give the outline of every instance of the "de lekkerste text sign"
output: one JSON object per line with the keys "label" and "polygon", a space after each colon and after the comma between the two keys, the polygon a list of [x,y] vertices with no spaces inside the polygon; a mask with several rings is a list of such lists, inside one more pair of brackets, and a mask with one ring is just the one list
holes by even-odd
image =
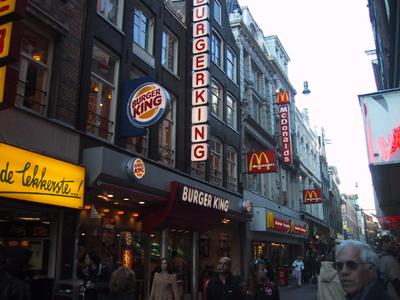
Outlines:
{"label": "de lekkerste text sign", "polygon": [[4,197],[40,203],[81,209],[83,203],[84,191],[85,169],[79,166],[61,161],[5,144],[0,143],[0,197]]}

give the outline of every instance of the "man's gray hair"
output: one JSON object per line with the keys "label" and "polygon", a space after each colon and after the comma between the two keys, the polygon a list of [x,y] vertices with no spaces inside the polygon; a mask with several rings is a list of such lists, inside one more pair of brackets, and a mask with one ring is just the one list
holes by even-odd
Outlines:
{"label": "man's gray hair", "polygon": [[377,266],[378,264],[379,257],[369,245],[355,240],[343,240],[340,244],[336,246],[336,258],[338,257],[341,251],[345,249],[350,247],[354,248],[359,249],[360,253],[360,258],[363,263],[373,264],[371,265]]}

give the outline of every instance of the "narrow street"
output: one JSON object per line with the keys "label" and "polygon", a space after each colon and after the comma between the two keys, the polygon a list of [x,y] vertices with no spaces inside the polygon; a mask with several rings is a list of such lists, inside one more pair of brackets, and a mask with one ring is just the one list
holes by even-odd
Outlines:
{"label": "narrow street", "polygon": [[317,285],[311,284],[306,284],[301,287],[297,287],[294,283],[286,287],[280,287],[280,299],[283,300],[316,300],[317,298]]}

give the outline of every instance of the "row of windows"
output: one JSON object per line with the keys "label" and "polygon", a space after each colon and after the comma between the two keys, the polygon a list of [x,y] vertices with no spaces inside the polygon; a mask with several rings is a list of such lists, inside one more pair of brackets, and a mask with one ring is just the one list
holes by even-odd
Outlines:
{"label": "row of windows", "polygon": [[[210,148],[209,160],[210,164],[210,182],[216,185],[221,186],[223,185],[223,161],[226,160],[226,172],[227,184],[226,186],[228,189],[236,191],[238,183],[237,170],[237,151],[233,148],[227,145],[225,153],[226,157],[224,157],[223,144],[219,139],[215,137],[211,137],[209,146]],[[200,178],[205,179],[206,175],[206,167],[205,162],[192,162],[192,175]]]}
{"label": "row of windows", "polygon": [[[224,68],[223,62],[224,60],[224,52],[223,41],[221,37],[215,32],[213,32],[211,38],[211,59],[222,71]],[[230,47],[226,47],[226,74],[229,79],[236,83],[237,81],[237,59],[236,55]]]}

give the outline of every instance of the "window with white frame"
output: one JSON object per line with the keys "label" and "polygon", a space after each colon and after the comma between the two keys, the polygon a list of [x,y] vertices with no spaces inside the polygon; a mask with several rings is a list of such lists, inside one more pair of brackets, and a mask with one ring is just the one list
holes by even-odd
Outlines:
{"label": "window with white frame", "polygon": [[19,61],[19,77],[17,89],[16,105],[36,112],[43,115],[47,114],[48,100],[48,93],[51,70],[53,42],[51,38],[43,34],[38,31],[34,30],[32,26],[24,26],[21,47],[21,53]]}
{"label": "window with white frame", "polygon": [[222,18],[221,14],[222,12],[221,5],[219,1],[218,0],[214,0],[213,15],[215,20],[221,25],[222,25],[222,21],[221,23]]}
{"label": "window with white frame", "polygon": [[159,151],[160,161],[170,166],[174,166],[175,160],[175,145],[176,111],[176,96],[170,93],[171,99],[166,116],[163,121],[159,125]]}
{"label": "window with white frame", "polygon": [[97,0],[97,13],[98,13],[108,21],[121,30],[122,26],[123,0]]}
{"label": "window with white frame", "polygon": [[227,111],[226,115],[227,121],[227,125],[236,130],[237,128],[237,102],[232,96],[228,94],[227,97],[227,105],[226,103]]}
{"label": "window with white frame", "polygon": [[222,86],[218,84],[215,80],[212,80],[211,87],[211,112],[215,115],[222,120],[223,118],[223,91]]}
{"label": "window with white frame", "polygon": [[163,66],[170,71],[175,74],[177,74],[178,70],[178,40],[173,34],[168,31],[163,31],[162,36],[162,45],[161,62],[162,66]]}
{"label": "window with white frame", "polygon": [[152,55],[153,47],[153,33],[154,21],[151,15],[145,11],[138,8],[134,8],[134,18],[133,35],[133,39],[134,43],[138,45],[147,52]]}
{"label": "window with white frame", "polygon": [[222,64],[223,59],[222,48],[223,50],[222,40],[214,31],[211,38],[211,58],[213,62],[221,68],[223,67]]}
{"label": "window with white frame", "polygon": [[237,59],[235,54],[231,48],[227,47],[226,66],[226,70],[228,78],[230,78],[232,81],[236,83],[236,76],[237,70],[236,72]]}
{"label": "window with white frame", "polygon": [[221,141],[214,137],[213,136],[210,140],[210,182],[217,185],[222,186],[222,172],[223,152],[223,145]]}
{"label": "window with white frame", "polygon": [[226,159],[227,163],[227,188],[230,190],[236,191],[237,189],[238,176],[237,175],[237,154],[236,150],[231,147],[227,147],[227,155]]}
{"label": "window with white frame", "polygon": [[86,130],[89,133],[110,141],[112,141],[114,137],[115,112],[117,99],[116,98],[116,89],[118,61],[117,57],[103,47],[99,43],[95,42],[93,47],[90,82],[90,87],[88,103],[88,110]]}

